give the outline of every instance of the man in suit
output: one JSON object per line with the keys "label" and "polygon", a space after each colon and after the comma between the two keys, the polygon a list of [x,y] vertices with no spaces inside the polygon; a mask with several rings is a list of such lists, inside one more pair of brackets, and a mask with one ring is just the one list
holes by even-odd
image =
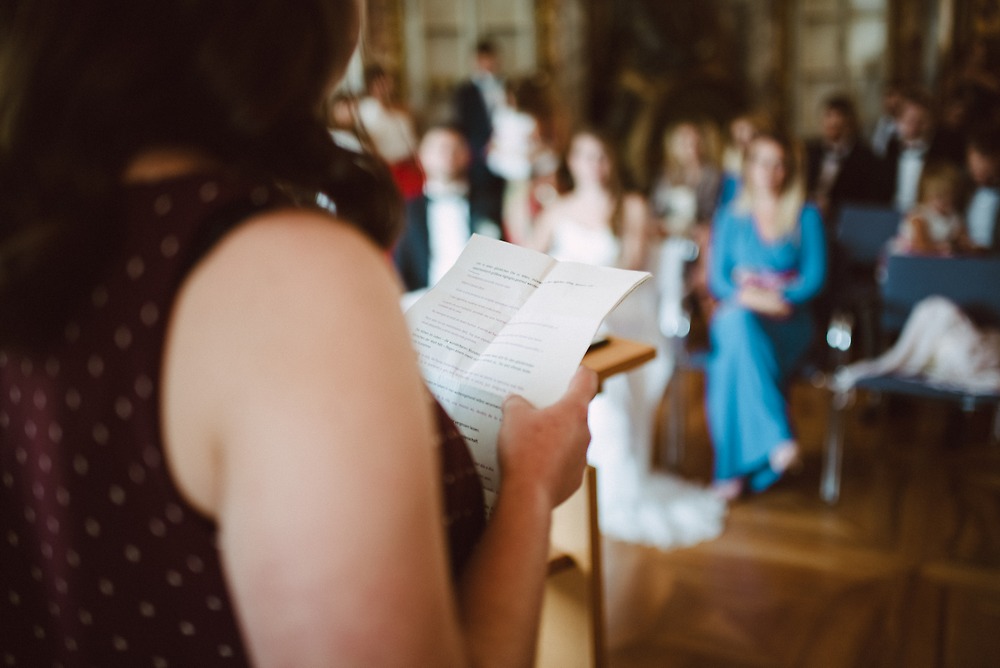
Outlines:
{"label": "man in suit", "polygon": [[456,88],[453,103],[454,123],[467,142],[471,155],[469,167],[469,179],[473,188],[477,191],[492,218],[501,221],[504,180],[489,169],[486,160],[487,151],[493,132],[493,112],[505,102],[505,85],[499,74],[500,62],[496,46],[490,41],[484,40],[477,43],[472,76]]}
{"label": "man in suit", "polygon": [[965,213],[966,224],[969,237],[974,246],[992,253],[1000,253],[1000,132],[996,127],[986,126],[972,132],[967,143],[966,166],[971,186],[970,191],[971,195]]}
{"label": "man in suit", "polygon": [[818,206],[828,227],[834,226],[841,205],[846,202],[877,203],[880,194],[876,185],[879,166],[879,162],[872,152],[859,137],[860,128],[854,103],[848,96],[839,94],[828,97],[824,102],[820,137],[806,142],[806,186],[810,197]]}
{"label": "man in suit", "polygon": [[932,161],[949,161],[940,141],[935,141],[935,122],[929,95],[919,90],[909,90],[904,94],[897,123],[897,132],[888,145],[882,185],[885,198],[900,212],[908,212],[917,202],[920,179],[925,165]]}
{"label": "man in suit", "polygon": [[498,220],[491,216],[482,199],[469,182],[468,175],[470,152],[465,139],[457,128],[449,126],[438,126],[427,130],[420,143],[419,157],[426,178],[422,194],[406,202],[406,225],[394,252],[394,260],[398,271],[408,293],[420,291],[434,285],[454,263],[473,233],[500,238],[501,228]]}

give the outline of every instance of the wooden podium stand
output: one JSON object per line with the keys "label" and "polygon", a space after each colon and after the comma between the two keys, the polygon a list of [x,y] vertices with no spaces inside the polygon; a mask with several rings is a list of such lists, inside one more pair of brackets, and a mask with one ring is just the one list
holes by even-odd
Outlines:
{"label": "wooden podium stand", "polygon": [[[554,511],[550,542],[549,576],[546,583],[536,660],[538,667],[592,666],[596,668],[606,665],[604,635],[604,600],[600,535],[597,502],[597,470],[588,465],[581,489]],[[607,342],[590,350],[581,363],[595,371],[601,381],[613,375],[633,369],[654,358],[657,352],[652,345],[610,336]]]}

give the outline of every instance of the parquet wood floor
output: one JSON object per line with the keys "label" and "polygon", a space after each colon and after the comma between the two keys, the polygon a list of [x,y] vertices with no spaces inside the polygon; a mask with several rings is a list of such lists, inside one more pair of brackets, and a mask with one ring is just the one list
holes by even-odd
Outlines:
{"label": "parquet wood floor", "polygon": [[[825,392],[802,382],[792,390],[792,415],[807,456],[804,471],[760,495],[732,503],[723,536],[700,545],[668,552],[605,541],[608,631],[611,644],[610,665],[615,668],[731,666],[830,666],[1000,666],[1000,448],[988,444],[989,415],[975,415],[964,423],[945,405],[912,401],[884,401],[875,409],[862,400],[849,414],[842,498],[836,507],[827,507],[818,497],[821,445],[827,410]],[[688,478],[706,480],[712,465],[701,402],[703,380],[699,373],[682,374],[689,395],[687,450],[679,471]],[[956,439],[965,430],[964,443]]]}

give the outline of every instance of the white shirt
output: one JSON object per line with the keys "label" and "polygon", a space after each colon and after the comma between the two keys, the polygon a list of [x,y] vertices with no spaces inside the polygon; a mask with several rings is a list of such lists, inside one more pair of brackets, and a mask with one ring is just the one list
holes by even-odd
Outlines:
{"label": "white shirt", "polygon": [[391,164],[407,159],[414,154],[417,141],[411,118],[404,111],[386,108],[380,101],[372,97],[365,97],[358,102],[357,113],[363,127],[370,137],[379,155]]}
{"label": "white shirt", "polygon": [[918,189],[921,173],[923,168],[925,149],[921,148],[907,148],[900,153],[897,173],[898,177],[894,203],[895,208],[900,211],[907,211],[913,207],[917,199]]}
{"label": "white shirt", "polygon": [[430,257],[428,275],[428,286],[434,286],[452,266],[464,248],[470,237],[470,212],[468,199],[460,193],[451,193],[429,199],[427,207],[427,220],[430,250]]}
{"label": "white shirt", "polygon": [[1000,213],[1000,188],[978,187],[975,192],[969,204],[967,212],[967,228],[969,237],[975,245],[984,248],[991,247],[994,237],[998,213]]}

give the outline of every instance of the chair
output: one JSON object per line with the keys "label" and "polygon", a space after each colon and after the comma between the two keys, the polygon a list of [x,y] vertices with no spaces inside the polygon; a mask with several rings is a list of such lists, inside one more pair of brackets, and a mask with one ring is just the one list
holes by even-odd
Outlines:
{"label": "chair", "polygon": [[598,522],[597,493],[597,470],[589,465],[580,489],[553,512],[549,568],[544,595],[536,663],[539,667],[590,666],[597,668],[606,665],[604,633],[604,600],[600,534]]}
{"label": "chair", "polygon": [[877,338],[877,321],[878,287],[875,280],[876,267],[888,242],[897,232],[902,217],[897,210],[887,207],[845,204],[841,209],[836,225],[831,256],[833,260],[833,278],[830,282],[832,313],[827,324],[827,344],[834,350],[835,366],[844,363],[855,339],[853,331],[859,331],[862,357],[875,354]]}
{"label": "chair", "polygon": [[[995,326],[1000,324],[1000,258],[951,258],[893,255],[888,258],[885,274],[881,287],[880,321],[884,333],[891,336],[899,333],[913,307],[924,298],[937,294],[950,299],[978,323]],[[919,378],[888,374],[860,380],[855,387],[875,392],[900,394],[958,403],[967,414],[981,407],[1000,405],[1000,393],[974,393],[931,386]],[[838,391],[832,394],[830,419],[825,443],[823,469],[820,484],[820,496],[831,505],[839,499],[844,442],[844,416],[851,393]],[[994,416],[993,440],[1000,438],[1000,410]]]}

